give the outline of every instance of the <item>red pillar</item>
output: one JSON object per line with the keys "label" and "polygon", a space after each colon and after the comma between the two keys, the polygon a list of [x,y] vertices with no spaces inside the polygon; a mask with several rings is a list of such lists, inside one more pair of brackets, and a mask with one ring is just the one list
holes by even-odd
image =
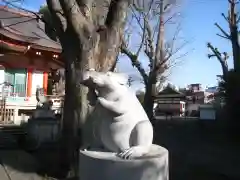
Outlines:
{"label": "red pillar", "polygon": [[32,93],[32,77],[33,69],[31,68],[30,67],[27,71],[27,97],[31,97]]}
{"label": "red pillar", "polygon": [[43,87],[45,95],[47,94],[48,78],[48,72],[44,72],[43,75]]}

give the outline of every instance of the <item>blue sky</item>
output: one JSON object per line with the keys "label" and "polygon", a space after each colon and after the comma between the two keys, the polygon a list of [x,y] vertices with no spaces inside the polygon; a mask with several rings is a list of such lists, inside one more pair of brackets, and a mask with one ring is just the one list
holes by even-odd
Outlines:
{"label": "blue sky", "polygon": [[[220,65],[216,59],[208,59],[207,55],[209,52],[206,46],[207,41],[212,43],[212,44],[217,46],[221,51],[231,52],[231,44],[226,40],[222,39],[215,34],[219,32],[214,25],[215,22],[217,22],[224,28],[228,31],[228,27],[226,22],[221,15],[222,12],[226,13],[228,8],[227,0],[181,0],[184,2],[181,4],[182,22],[182,33],[186,40],[191,40],[191,43],[188,45],[189,49],[194,49],[189,52],[188,56],[185,57],[180,65],[173,68],[169,80],[175,85],[183,87],[184,86],[191,83],[200,83],[204,86],[209,86],[217,84],[216,75],[221,74],[221,69]],[[137,79],[139,78],[138,72],[134,69],[126,58],[122,58],[119,65],[119,70],[128,73],[132,74]],[[33,10],[37,10],[46,0],[25,0],[24,5],[25,7]],[[134,84],[134,90],[141,87],[140,83],[137,81]],[[229,61],[229,66],[232,67],[232,62],[231,57]]]}
{"label": "blue sky", "polygon": [[[221,13],[226,13],[228,8],[227,0],[186,0],[185,6],[183,10],[183,13],[185,17],[183,23],[183,33],[188,37],[193,37],[194,39],[193,43],[190,45],[196,49],[187,57],[184,65],[178,68],[176,68],[171,78],[173,82],[179,85],[183,85],[189,83],[201,83],[204,85],[212,85],[216,84],[216,75],[221,74],[221,69],[220,65],[216,59],[208,59],[206,54],[210,53],[206,47],[206,43],[210,42],[221,50],[231,53],[231,45],[228,41],[215,35],[220,32],[214,25],[215,22],[218,22],[224,29],[228,30],[227,23],[221,15]],[[229,66],[232,67],[232,60],[229,60]]]}

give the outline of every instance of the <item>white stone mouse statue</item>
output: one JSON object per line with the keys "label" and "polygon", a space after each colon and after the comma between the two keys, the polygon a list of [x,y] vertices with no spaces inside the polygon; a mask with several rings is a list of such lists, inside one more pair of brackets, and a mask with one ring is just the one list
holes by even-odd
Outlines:
{"label": "white stone mouse statue", "polygon": [[98,114],[95,116],[97,122],[98,120],[98,125],[96,126],[98,134],[96,136],[100,144],[109,151],[117,153],[118,156],[124,159],[131,159],[143,156],[144,154],[148,153],[153,141],[153,128],[151,123],[142,106],[138,100],[134,92],[131,91],[127,86],[127,79],[118,73],[108,72],[107,73],[97,72],[93,70],[85,72],[83,80],[80,83],[90,88],[94,88],[97,93],[97,103],[94,109],[98,110]]}

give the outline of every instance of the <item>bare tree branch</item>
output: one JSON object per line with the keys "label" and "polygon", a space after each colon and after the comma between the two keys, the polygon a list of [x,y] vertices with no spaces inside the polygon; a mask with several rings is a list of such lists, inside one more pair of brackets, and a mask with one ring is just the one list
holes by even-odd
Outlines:
{"label": "bare tree branch", "polygon": [[223,17],[227,22],[228,24],[230,21],[229,17],[227,17],[224,13],[221,14]]}
{"label": "bare tree branch", "polygon": [[[107,15],[111,0],[99,0],[95,1],[91,0],[82,0],[80,1],[84,1],[86,8],[84,9],[90,9],[91,15],[91,16],[93,16],[88,18],[93,20],[92,21],[95,26],[104,25],[106,20]],[[81,4],[80,7],[82,6]],[[79,1],[81,0],[77,0]],[[88,2],[85,2],[86,1]],[[86,12],[85,13],[86,15]]]}
{"label": "bare tree branch", "polygon": [[57,33],[59,37],[61,36],[66,29],[67,26],[65,16],[64,18],[63,12],[60,5],[58,0],[47,0],[47,2],[48,8],[50,12],[53,19],[54,26],[56,27]]}
{"label": "bare tree branch", "polygon": [[117,64],[119,61],[119,54],[116,58],[115,62],[114,63],[110,69],[109,70],[109,71],[114,72],[116,69]]}
{"label": "bare tree branch", "polygon": [[220,34],[217,33],[216,35],[222,38],[229,40],[229,38]]}
{"label": "bare tree branch", "polygon": [[180,32],[181,28],[180,24],[178,24],[178,25],[174,34],[173,33],[173,37],[170,42],[171,43],[167,43],[170,45],[166,48],[166,54],[167,54],[169,55],[166,57],[164,58],[168,59],[174,55],[174,54],[178,52],[180,50],[175,50],[175,53],[173,52],[174,50],[175,44],[178,36]]}
{"label": "bare tree branch", "polygon": [[175,13],[166,20],[165,19],[164,25],[165,25],[170,22],[173,18],[180,14],[181,13],[177,12]]}
{"label": "bare tree branch", "polygon": [[154,36],[152,32],[152,28],[151,27],[148,19],[145,20],[146,36],[145,49],[144,51],[147,56],[148,56],[149,60],[149,66],[152,67],[153,67],[153,61],[155,53],[154,38]]}
{"label": "bare tree branch", "polygon": [[[149,64],[150,69],[152,69],[155,52],[155,38],[153,30],[156,32],[159,28],[151,22],[151,19],[149,15],[149,12],[138,11],[138,10],[133,4],[132,11],[132,15],[140,29],[142,32],[140,33],[146,37],[142,37],[139,45],[139,49],[137,49],[137,53],[133,53],[128,46],[122,46],[122,53],[126,54],[128,56],[132,63],[138,70],[141,75],[146,74],[150,79],[150,75],[147,75],[152,71],[148,72],[144,69],[139,67],[138,61],[135,61],[135,59],[138,59],[139,54],[143,45],[145,46],[144,48],[144,52],[148,58]],[[170,44],[168,48],[166,49],[165,50],[164,60],[161,61],[156,67],[153,71],[157,71],[155,73],[163,75],[163,74],[168,68],[169,67],[165,64],[168,62],[170,63],[170,59],[171,59],[175,58],[173,56],[186,46],[189,42],[184,42],[180,47],[176,48],[175,47],[175,42],[180,31],[180,25],[178,25],[177,30],[174,34]],[[174,14],[174,15],[168,18],[169,19],[165,21],[165,24],[169,22],[177,13]],[[185,56],[189,53],[185,53],[181,56],[177,57],[177,59],[179,59]],[[159,17],[158,20],[159,22]],[[125,43],[126,45],[126,40]]]}
{"label": "bare tree branch", "polygon": [[133,17],[134,17],[142,31],[144,30],[144,28],[141,22],[141,18],[143,15],[143,13],[138,13],[140,14],[139,17],[136,13],[136,9],[137,9],[134,5],[134,9],[132,6],[130,6]]}
{"label": "bare tree branch", "polygon": [[176,60],[181,59],[187,56],[190,52],[191,51],[188,51],[182,54],[177,57],[174,57],[174,61],[176,61],[174,63],[175,65],[179,63],[180,62]]}
{"label": "bare tree branch", "polygon": [[224,38],[229,39],[231,39],[231,36],[225,31],[220,27],[218,23],[215,23],[215,25],[223,34]]}
{"label": "bare tree branch", "polygon": [[140,45],[136,54],[136,55],[138,58],[144,44],[146,31],[146,20],[144,17],[144,25],[143,29],[144,27],[142,34],[142,39],[140,43]]}
{"label": "bare tree branch", "polygon": [[[76,0],[59,0],[61,7],[67,20],[68,24],[72,27],[76,34],[78,34],[80,39],[86,36],[85,34],[90,37],[95,29],[91,22],[90,23],[87,19],[87,15],[83,14],[83,12],[81,11],[79,6]],[[54,0],[49,0],[52,1],[56,1]]]}
{"label": "bare tree branch", "polygon": [[76,0],[76,2],[78,5],[80,10],[85,17],[86,19],[91,20],[92,20],[92,12],[91,14],[93,0]]}
{"label": "bare tree branch", "polygon": [[124,44],[124,42],[121,47],[121,52],[128,56],[128,57],[131,61],[134,67],[136,67],[139,72],[141,75],[144,81],[144,83],[148,84],[147,83],[148,81],[148,76],[145,71],[145,70],[142,66],[141,62],[138,60],[138,56],[137,56],[127,49],[127,48]]}
{"label": "bare tree branch", "polygon": [[218,50],[218,49],[213,47],[211,43],[207,43],[207,47],[211,50],[213,54],[209,54],[208,57],[209,58],[216,57],[220,63],[222,68],[223,73],[223,77],[226,78],[228,71],[228,67],[227,60],[229,57],[225,51],[223,54],[224,57],[222,57],[222,55]]}
{"label": "bare tree branch", "polygon": [[179,52],[190,43],[190,41],[186,41],[184,42],[178,47],[170,51],[172,52],[168,53],[167,51],[168,56],[167,54],[167,57],[164,58],[167,60],[171,58],[176,54]]}
{"label": "bare tree branch", "polygon": [[127,16],[127,10],[129,6],[130,3],[129,0],[111,0],[111,1],[105,24],[109,29],[117,28],[115,29],[117,29],[122,26],[125,22],[125,20]]}

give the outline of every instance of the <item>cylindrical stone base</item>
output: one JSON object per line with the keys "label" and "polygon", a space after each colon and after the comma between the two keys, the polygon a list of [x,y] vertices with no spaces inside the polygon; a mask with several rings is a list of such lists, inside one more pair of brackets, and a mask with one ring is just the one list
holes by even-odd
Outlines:
{"label": "cylindrical stone base", "polygon": [[156,145],[152,145],[150,152],[145,156],[138,159],[130,160],[124,160],[118,157],[113,153],[106,152],[86,151],[80,151],[80,163],[79,176],[81,180],[169,180],[168,159],[168,151],[164,148],[160,146]]}

